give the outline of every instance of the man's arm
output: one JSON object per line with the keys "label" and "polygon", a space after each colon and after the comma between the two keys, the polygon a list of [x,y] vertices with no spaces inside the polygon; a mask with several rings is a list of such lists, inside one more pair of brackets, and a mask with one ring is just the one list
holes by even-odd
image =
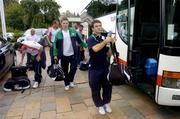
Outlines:
{"label": "man's arm", "polygon": [[100,51],[100,50],[104,47],[109,43],[114,41],[113,40],[111,37],[107,37],[105,40],[100,43],[97,44],[92,47],[93,51],[96,52]]}
{"label": "man's arm", "polygon": [[40,61],[41,59],[41,54],[43,51],[43,47],[40,47],[39,51],[38,49],[38,54],[36,58],[37,61]]}
{"label": "man's arm", "polygon": [[81,37],[80,33],[77,32],[77,38],[76,36],[77,40],[77,41],[82,47],[87,48],[88,47],[86,42],[83,40],[82,39],[82,35]]}
{"label": "man's arm", "polygon": [[21,55],[21,60],[19,65],[21,66],[23,63],[24,58],[25,54],[25,53],[24,51]]}

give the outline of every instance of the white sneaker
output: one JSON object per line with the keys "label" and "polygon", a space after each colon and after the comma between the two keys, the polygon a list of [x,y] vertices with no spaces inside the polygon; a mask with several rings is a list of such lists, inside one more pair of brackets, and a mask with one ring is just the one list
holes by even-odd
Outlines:
{"label": "white sneaker", "polygon": [[39,85],[40,84],[36,81],[35,80],[33,87],[33,88],[37,88]]}
{"label": "white sneaker", "polygon": [[68,91],[69,89],[69,85],[67,85],[66,87],[65,85],[65,90]]}
{"label": "white sneaker", "polygon": [[106,112],[111,113],[112,111],[112,110],[109,104],[105,104],[104,107],[106,111]]}
{"label": "white sneaker", "polygon": [[98,106],[99,112],[101,115],[105,115],[106,114],[105,110],[103,106],[99,107]]}
{"label": "white sneaker", "polygon": [[70,82],[70,87],[72,88],[76,86],[74,83],[75,82]]}

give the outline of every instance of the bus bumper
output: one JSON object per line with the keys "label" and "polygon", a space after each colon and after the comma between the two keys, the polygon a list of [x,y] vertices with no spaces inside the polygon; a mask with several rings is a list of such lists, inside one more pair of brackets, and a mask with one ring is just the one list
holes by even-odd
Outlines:
{"label": "bus bumper", "polygon": [[156,94],[155,99],[156,103],[160,105],[173,106],[180,106],[180,89],[167,88],[163,87],[156,86]]}

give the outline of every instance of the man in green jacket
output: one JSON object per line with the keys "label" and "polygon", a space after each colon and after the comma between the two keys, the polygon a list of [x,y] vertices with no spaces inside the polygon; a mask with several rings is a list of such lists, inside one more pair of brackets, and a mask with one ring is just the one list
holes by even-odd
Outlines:
{"label": "man in green jacket", "polygon": [[[65,75],[65,81],[64,79],[65,86],[65,90],[69,90],[70,87],[74,87],[75,86],[73,80],[74,82],[74,78],[77,68],[77,62],[78,48],[77,43],[84,47],[87,47],[87,45],[79,36],[75,28],[69,28],[69,22],[67,18],[65,17],[63,17],[60,22],[61,24],[61,30],[57,32],[53,46],[54,48],[54,57],[58,62],[58,58],[61,62],[61,65]],[[70,66],[70,71],[69,68],[69,64]]]}

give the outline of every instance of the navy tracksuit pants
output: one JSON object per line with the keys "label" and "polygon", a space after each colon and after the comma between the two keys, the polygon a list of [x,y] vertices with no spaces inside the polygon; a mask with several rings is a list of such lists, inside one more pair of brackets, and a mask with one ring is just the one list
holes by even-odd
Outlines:
{"label": "navy tracksuit pants", "polygon": [[35,74],[34,73],[34,78],[36,82],[41,83],[42,77],[42,68],[44,68],[45,70],[46,66],[46,55],[44,49],[41,55],[41,60],[39,61],[36,60],[36,57],[37,55],[31,58],[34,58],[32,59],[34,72]]}
{"label": "navy tracksuit pants", "polygon": [[50,52],[51,64],[51,65],[55,64],[53,52],[53,47],[50,47],[49,54]]}
{"label": "navy tracksuit pants", "polygon": [[[65,77],[64,81],[65,85],[66,86],[70,84],[70,82],[73,82],[74,78],[77,68],[77,58],[73,55],[71,56],[63,56],[61,59],[61,64]],[[69,68],[69,64],[70,66],[70,71]]]}
{"label": "navy tracksuit pants", "polygon": [[41,76],[42,70],[42,66],[41,61],[38,62],[35,58],[33,61],[34,69],[34,74],[35,72],[34,77],[34,78],[36,82],[41,83],[42,75]]}
{"label": "navy tracksuit pants", "polygon": [[[112,86],[107,79],[108,69],[104,68],[106,69],[97,69],[99,70],[93,69],[89,69],[89,83],[91,90],[92,94],[92,98],[96,107],[99,107],[104,105],[105,104],[110,103],[111,99],[112,90]],[[102,90],[102,95],[101,92],[101,88]]]}

